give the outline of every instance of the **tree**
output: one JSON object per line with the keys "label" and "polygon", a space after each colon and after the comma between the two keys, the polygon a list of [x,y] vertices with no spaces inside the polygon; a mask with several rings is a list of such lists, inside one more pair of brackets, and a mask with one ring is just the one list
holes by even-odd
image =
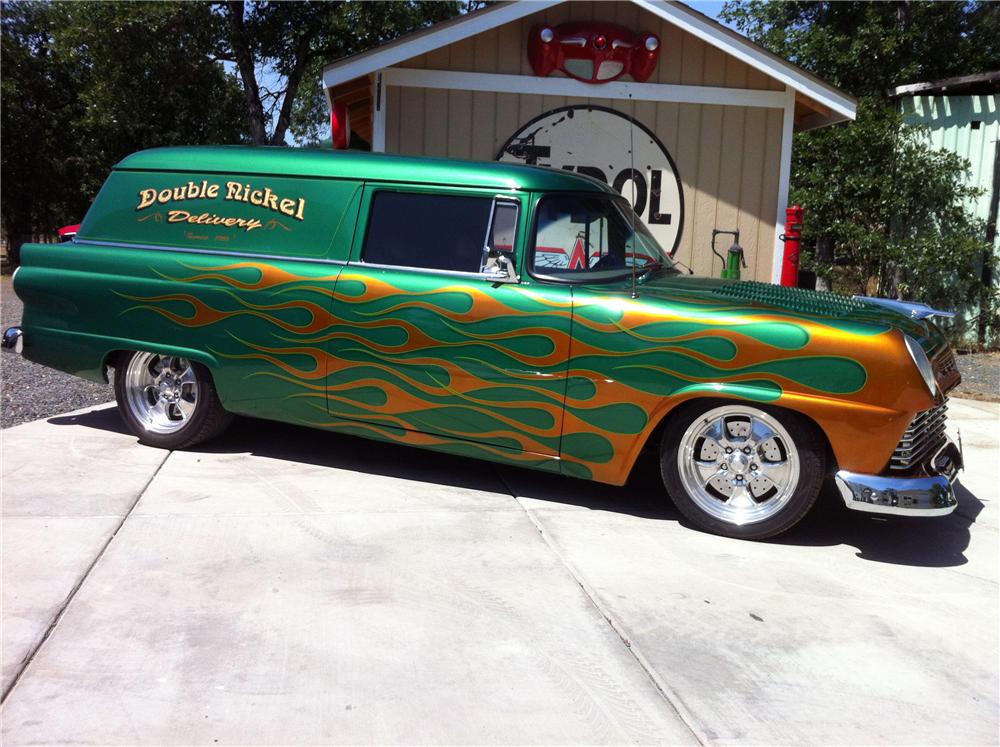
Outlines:
{"label": "tree", "polygon": [[[860,98],[856,122],[795,135],[790,198],[810,208],[804,236],[805,257],[820,274],[833,275],[846,290],[924,300],[948,307],[988,298],[976,267],[984,255],[984,230],[962,206],[975,193],[964,182],[968,164],[952,154],[934,151],[925,144],[918,129],[906,126],[889,97],[890,88],[903,84],[1000,69],[1000,5],[987,2],[766,2],[753,0],[726,2],[722,15],[741,31],[771,51],[820,76]],[[816,245],[832,245],[840,267],[816,260]],[[980,309],[995,325],[997,310],[987,302]]]}
{"label": "tree", "polygon": [[889,2],[838,2],[803,0],[770,3],[764,0],[732,0],[726,3],[720,15],[749,37],[776,54],[820,76],[857,97],[885,100],[889,89],[904,84],[997,69],[1000,65],[1000,6],[991,2],[931,2],[908,0]]}
{"label": "tree", "polygon": [[244,136],[239,87],[220,65],[209,60],[218,38],[213,28],[217,21],[208,4],[155,2],[130,4],[111,2],[63,3],[11,2],[3,4],[2,27],[2,174],[4,197],[1,215],[15,263],[21,242],[33,234],[47,233],[81,218],[115,162],[131,152],[155,146],[239,142]]}
{"label": "tree", "polygon": [[313,141],[328,112],[324,97],[318,85],[322,66],[336,59],[363,51],[404,34],[456,15],[462,6],[456,2],[420,2],[413,0],[386,2],[249,2],[235,0],[215,6],[225,22],[216,58],[234,63],[242,84],[244,108],[253,143],[283,145],[289,129],[302,140]]}
{"label": "tree", "polygon": [[66,221],[59,216],[73,215],[76,202],[72,176],[74,154],[69,146],[76,136],[81,71],[56,55],[52,50],[54,23],[48,6],[32,3],[11,3],[3,6],[0,21],[0,67],[4,71],[0,81],[0,127],[3,133],[3,146],[0,150],[0,181],[3,185],[3,199],[0,203],[0,218],[8,244],[9,256],[14,264],[18,263],[20,246],[40,230],[50,230]]}

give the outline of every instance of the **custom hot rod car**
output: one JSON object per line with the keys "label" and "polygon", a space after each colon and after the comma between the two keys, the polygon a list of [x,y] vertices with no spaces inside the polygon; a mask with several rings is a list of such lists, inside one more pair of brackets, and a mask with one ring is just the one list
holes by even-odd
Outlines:
{"label": "custom hot rod car", "polygon": [[112,376],[121,416],[141,442],[170,449],[189,447],[222,432],[234,412],[623,485],[644,448],[657,453],[667,493],[684,515],[702,529],[734,537],[763,538],[787,530],[810,510],[826,477],[833,474],[847,508],[918,516],[947,514],[956,506],[951,483],[961,465],[960,452],[945,434],[946,393],[959,381],[953,356],[926,307],[843,297],[763,284],[697,278],[677,269],[621,196],[597,180],[554,169],[368,154],[237,148],[160,149],[133,154],[115,167],[71,243],[26,245],[13,286],[25,305],[22,326],[5,331],[4,345],[39,363],[97,381]]}

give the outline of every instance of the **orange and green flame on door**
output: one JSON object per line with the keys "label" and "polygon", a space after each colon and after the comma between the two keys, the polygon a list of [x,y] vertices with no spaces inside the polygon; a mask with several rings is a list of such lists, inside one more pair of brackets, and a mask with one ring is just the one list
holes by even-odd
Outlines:
{"label": "orange and green flame on door", "polygon": [[[173,291],[156,296],[118,295],[130,302],[122,314],[158,314],[177,326],[210,330],[211,350],[217,358],[245,364],[241,375],[271,403],[258,415],[476,457],[550,469],[612,483],[624,482],[641,446],[663,416],[677,404],[693,397],[733,397],[814,410],[820,422],[842,406],[844,438],[850,438],[853,421],[874,422],[894,432],[898,425],[885,409],[865,404],[879,399],[864,394],[871,385],[864,360],[875,358],[887,328],[810,314],[757,309],[686,279],[646,284],[637,300],[617,286],[575,286],[528,283],[500,285],[441,274],[329,265],[325,274],[300,275],[271,263],[249,262],[198,265],[178,262],[172,273],[159,273]],[[847,349],[858,351],[855,358],[836,353]]]}

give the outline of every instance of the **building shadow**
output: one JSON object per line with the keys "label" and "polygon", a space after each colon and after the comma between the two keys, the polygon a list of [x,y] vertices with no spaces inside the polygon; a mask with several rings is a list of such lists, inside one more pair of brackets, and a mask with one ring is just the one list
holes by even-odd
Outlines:
{"label": "building shadow", "polygon": [[[504,492],[533,501],[629,515],[653,521],[678,523],[696,531],[671,503],[660,481],[657,461],[653,455],[643,455],[627,485],[619,487],[389,443],[385,443],[288,424],[239,417],[224,435],[191,451],[208,454],[248,454],[296,463],[487,492]],[[867,561],[919,567],[955,567],[968,562],[964,554],[971,539],[970,528],[984,508],[983,502],[958,482],[956,486],[959,508],[949,516],[927,519],[873,515],[846,509],[832,481],[828,480],[813,510],[792,530],[766,542],[805,547],[853,546],[857,557]],[[72,425],[129,436],[114,407],[103,407],[87,412],[50,418],[47,422],[59,426]]]}

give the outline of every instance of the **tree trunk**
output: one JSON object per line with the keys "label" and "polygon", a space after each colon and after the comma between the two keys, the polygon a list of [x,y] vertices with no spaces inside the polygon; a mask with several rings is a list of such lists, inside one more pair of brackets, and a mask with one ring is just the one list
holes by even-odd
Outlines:
{"label": "tree trunk", "polygon": [[988,328],[993,312],[992,298],[993,288],[993,264],[996,248],[998,213],[1000,209],[1000,142],[994,144],[995,150],[992,179],[992,190],[986,228],[985,238],[987,245],[983,253],[981,275],[982,288],[980,294],[977,324],[977,339],[980,345],[986,346]]}
{"label": "tree trunk", "polygon": [[[825,235],[819,237],[817,241],[816,251],[817,263],[824,266],[828,266],[832,264],[834,259],[833,246],[833,236]],[[829,292],[832,290],[831,279],[824,273],[817,273],[816,279],[815,290],[823,292]]]}
{"label": "tree trunk", "polygon": [[293,104],[310,56],[309,52],[312,34],[306,34],[299,39],[296,47],[294,64],[286,83],[286,88],[279,114],[271,140],[271,145],[283,145],[285,141],[285,136],[290,120]]}
{"label": "tree trunk", "polygon": [[262,146],[268,143],[263,106],[260,97],[259,85],[256,79],[253,57],[247,37],[244,21],[245,3],[241,0],[235,0],[226,3],[230,35],[230,45],[234,54],[243,85],[247,114],[254,143]]}
{"label": "tree trunk", "polygon": [[33,237],[30,233],[20,232],[15,233],[8,233],[7,238],[7,269],[13,270],[20,266],[20,257],[22,245],[31,242]]}

